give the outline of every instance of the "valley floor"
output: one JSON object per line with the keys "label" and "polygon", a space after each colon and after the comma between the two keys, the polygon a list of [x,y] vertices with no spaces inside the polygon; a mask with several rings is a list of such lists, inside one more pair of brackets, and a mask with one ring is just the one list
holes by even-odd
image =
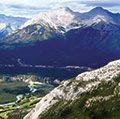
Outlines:
{"label": "valley floor", "polygon": [[0,85],[0,119],[15,119],[16,115],[17,117],[17,119],[23,119],[24,116],[34,107],[36,103],[40,101],[42,97],[46,94],[51,90],[53,89],[53,87],[52,85],[42,84],[37,84],[31,85],[27,83],[21,82],[17,82],[17,81],[15,82],[1,82]]}

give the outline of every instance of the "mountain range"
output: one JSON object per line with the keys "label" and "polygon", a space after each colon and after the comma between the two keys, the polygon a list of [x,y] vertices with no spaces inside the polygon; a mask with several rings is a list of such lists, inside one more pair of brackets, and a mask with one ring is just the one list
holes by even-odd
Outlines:
{"label": "mountain range", "polygon": [[25,22],[18,30],[14,31],[14,33],[10,34],[1,40],[0,45],[1,50],[0,51],[0,56],[2,57],[0,61],[1,64],[13,64],[18,65],[17,60],[19,59],[26,64],[30,65],[48,65],[57,66],[80,65],[94,67],[98,67],[107,63],[112,60],[118,59],[120,56],[120,13],[113,13],[107,10],[100,7],[97,7],[88,12],[84,13],[75,12],[68,8],[60,8],[56,10],[48,11],[50,12],[41,13],[36,17]]}
{"label": "mountain range", "polygon": [[[48,12],[42,13],[39,14],[39,15],[32,19],[28,20],[25,24],[21,26],[21,29],[5,39],[4,41],[12,43],[17,43],[21,42],[24,43],[26,42],[46,40],[52,38],[54,38],[58,36],[62,36],[61,37],[65,35],[65,33],[69,32],[70,30],[77,29],[79,30],[80,28],[83,29],[89,27],[91,27],[99,31],[103,31],[104,30],[106,31],[117,30],[115,31],[119,30],[120,18],[120,14],[118,13],[115,14],[108,11],[100,7],[97,7],[86,13],[81,13],[75,12],[68,8],[60,8],[56,10],[52,10]],[[65,38],[68,39],[70,38]]]}

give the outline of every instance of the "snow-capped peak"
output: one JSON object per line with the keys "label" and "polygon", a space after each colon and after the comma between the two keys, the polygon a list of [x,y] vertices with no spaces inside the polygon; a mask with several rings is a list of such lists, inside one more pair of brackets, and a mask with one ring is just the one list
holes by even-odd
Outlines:
{"label": "snow-capped peak", "polygon": [[13,30],[10,24],[2,23],[0,23],[0,32],[5,31],[7,31],[9,33],[13,31]]}
{"label": "snow-capped peak", "polygon": [[0,39],[4,38],[5,36],[10,34],[11,32],[12,34],[13,29],[12,29],[10,24],[2,23],[1,21],[0,26]]}
{"label": "snow-capped peak", "polygon": [[86,14],[90,17],[88,18],[92,18],[93,21],[97,23],[97,22],[100,23],[98,22],[103,21],[107,23],[117,24],[119,23],[115,21],[120,21],[120,20],[115,20],[118,19],[118,18],[113,17],[117,15],[113,13],[112,13],[107,10],[102,8],[103,7],[97,7],[93,9],[89,12]]}
{"label": "snow-capped peak", "polygon": [[2,30],[7,26],[6,23],[0,23],[0,30]]}
{"label": "snow-capped peak", "polygon": [[93,22],[96,23],[102,22],[102,21],[107,23],[108,22],[105,17],[106,16],[101,15],[97,15],[97,16],[93,18]]}
{"label": "snow-capped peak", "polygon": [[[61,7],[57,9],[53,9],[50,11],[41,13],[34,18],[25,23],[21,28],[21,29],[31,25],[35,25],[36,23],[36,25],[41,24],[39,25],[44,25],[46,24],[55,29],[59,31],[60,32],[64,33],[66,31],[70,31],[68,30],[79,28],[85,26],[90,26],[95,23],[98,23],[102,21],[108,24],[109,23],[117,25],[120,24],[120,16],[117,14],[112,13],[107,10],[102,8],[103,7],[97,7],[88,12],[84,13],[80,13],[72,11],[70,8],[66,7]],[[59,28],[63,28],[62,30]]]}
{"label": "snow-capped peak", "polygon": [[59,8],[55,10],[55,9],[48,12],[41,13],[37,16],[31,20],[30,20],[24,24],[21,28],[25,27],[29,25],[38,24],[45,23],[46,25],[46,23],[50,25],[50,26],[55,28],[56,29],[60,26],[65,28],[66,30],[70,25],[70,24],[76,21],[75,18],[74,12],[68,8],[64,7],[66,8],[61,7]]}

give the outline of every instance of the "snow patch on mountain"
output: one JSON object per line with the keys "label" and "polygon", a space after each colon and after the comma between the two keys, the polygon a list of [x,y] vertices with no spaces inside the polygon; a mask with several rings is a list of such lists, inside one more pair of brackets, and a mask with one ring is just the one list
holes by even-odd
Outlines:
{"label": "snow patch on mountain", "polygon": [[7,23],[0,23],[0,39],[4,38],[7,34],[8,35],[13,32],[14,28],[13,30],[11,26],[6,24]]}
{"label": "snow patch on mountain", "polygon": [[31,25],[38,24],[49,24],[49,26],[56,29],[57,30],[59,30],[59,27],[63,27],[65,30],[66,31],[73,29],[79,28],[85,26],[90,26],[95,23],[96,23],[96,24],[101,22],[102,21],[107,22],[105,23],[120,24],[120,15],[112,13],[107,10],[104,9],[100,7],[95,8],[90,11],[91,12],[81,13],[75,12],[68,8],[61,7],[61,8],[50,10],[52,11],[41,13],[31,20],[30,20],[24,24],[21,28],[21,29]]}
{"label": "snow patch on mountain", "polygon": [[97,16],[93,18],[93,22],[98,24],[98,23],[103,21],[107,23],[107,19],[106,21],[105,16],[99,15],[97,15]]}
{"label": "snow patch on mountain", "polygon": [[6,26],[6,24],[4,23],[0,23],[0,30],[3,30]]}
{"label": "snow patch on mountain", "polygon": [[74,12],[68,8],[65,8],[61,7],[61,8],[54,10],[48,11],[50,12],[41,13],[36,17],[31,20],[30,20],[24,24],[21,28],[23,28],[27,26],[35,24],[39,24],[43,23],[48,24],[52,27],[56,29],[58,29],[58,27],[61,27],[59,26],[66,28],[64,29],[69,29],[70,25],[73,23],[74,23],[78,22],[76,18],[77,13]]}

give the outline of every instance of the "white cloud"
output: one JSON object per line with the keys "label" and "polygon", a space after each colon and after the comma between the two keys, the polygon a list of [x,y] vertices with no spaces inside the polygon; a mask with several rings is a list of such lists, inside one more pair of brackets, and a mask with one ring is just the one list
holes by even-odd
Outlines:
{"label": "white cloud", "polygon": [[106,8],[112,11],[116,12],[120,12],[120,7],[119,9],[120,4],[120,0],[0,0],[0,13],[3,13],[8,15],[21,16],[30,17],[34,16],[40,12],[43,11],[51,10],[50,9],[59,7],[63,6],[65,7],[69,7],[74,10],[78,11],[83,12],[87,11],[93,8],[94,7],[101,6]]}

